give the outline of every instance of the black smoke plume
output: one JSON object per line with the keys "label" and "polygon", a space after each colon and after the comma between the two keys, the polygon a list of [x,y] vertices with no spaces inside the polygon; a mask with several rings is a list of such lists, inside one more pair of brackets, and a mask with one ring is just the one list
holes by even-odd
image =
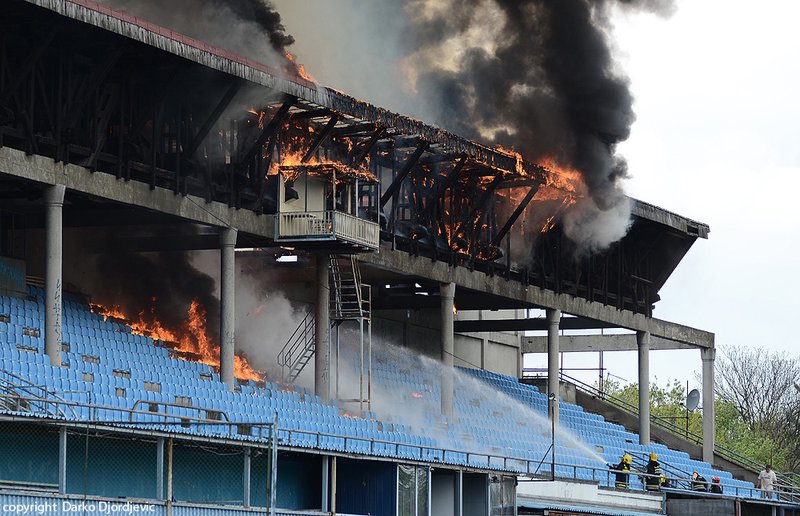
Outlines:
{"label": "black smoke plume", "polygon": [[294,42],[294,38],[286,32],[281,20],[281,16],[269,0],[98,0],[102,3],[186,35],[267,64],[286,66],[286,60],[282,57],[287,48]]}
{"label": "black smoke plume", "polygon": [[[620,196],[618,180],[626,175],[626,163],[615,152],[617,144],[627,139],[634,119],[633,98],[628,87],[628,79],[615,70],[608,39],[610,10],[615,6],[669,13],[671,2],[637,0],[450,0],[452,9],[440,9],[435,16],[412,17],[415,43],[408,64],[412,69],[418,66],[414,58],[428,59],[418,76],[417,89],[420,96],[431,99],[430,109],[437,123],[468,136],[512,147],[532,161],[548,158],[581,171],[594,200],[601,209],[612,207]],[[456,66],[443,66],[438,61],[448,57],[436,54],[436,48],[451,38],[461,38],[468,46]],[[480,13],[487,11],[487,5],[502,14],[499,28],[493,32],[490,20],[480,18]],[[470,35],[485,24],[484,40],[470,47]],[[422,8],[429,2],[409,0],[410,8]]]}

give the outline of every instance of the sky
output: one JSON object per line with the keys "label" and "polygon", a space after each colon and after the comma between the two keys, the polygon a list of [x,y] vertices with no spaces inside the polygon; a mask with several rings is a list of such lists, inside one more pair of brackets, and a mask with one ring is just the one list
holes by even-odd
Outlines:
{"label": "sky", "polygon": [[[631,177],[626,181],[627,194],[711,226],[709,240],[698,240],[660,293],[662,299],[656,306],[656,317],[715,332],[717,347],[744,345],[800,353],[800,341],[795,330],[800,276],[793,268],[799,263],[800,221],[797,193],[800,189],[800,104],[797,93],[800,82],[800,38],[796,22],[800,17],[800,3],[784,0],[678,0],[676,13],[666,18],[645,14],[619,13],[614,17],[614,54],[620,68],[630,77],[637,118],[630,138],[618,150],[628,160]],[[319,40],[305,43],[300,39],[293,49],[320,81],[359,95],[370,68],[343,70],[325,66],[325,30],[368,30],[368,10],[355,10],[348,27],[318,29]],[[697,386],[701,364],[699,351],[652,352],[650,381],[676,379]],[[634,353],[606,354],[604,362],[612,374],[635,382],[636,362]],[[391,41],[376,44],[378,52],[357,43],[338,49],[352,54],[354,60],[392,58]],[[298,15],[309,13],[306,0],[277,0],[290,34]],[[565,355],[566,367],[597,367],[597,354]],[[528,367],[544,365],[540,357],[527,360]],[[336,5],[358,3],[353,0],[340,0]],[[374,79],[397,81],[398,77],[381,77]]]}

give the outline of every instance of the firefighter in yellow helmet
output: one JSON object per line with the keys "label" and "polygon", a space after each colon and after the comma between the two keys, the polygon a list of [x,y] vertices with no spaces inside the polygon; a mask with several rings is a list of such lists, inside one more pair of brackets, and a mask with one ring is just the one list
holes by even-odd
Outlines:
{"label": "firefighter in yellow helmet", "polygon": [[624,454],[621,459],[619,464],[615,466],[608,464],[608,468],[614,472],[615,476],[615,488],[623,488],[627,489],[629,486],[629,477],[632,458],[629,454]]}
{"label": "firefighter in yellow helmet", "polygon": [[660,490],[662,479],[661,469],[657,454],[654,452],[649,453],[649,460],[646,467],[646,472],[648,476],[645,479],[645,488],[649,491],[656,491]]}

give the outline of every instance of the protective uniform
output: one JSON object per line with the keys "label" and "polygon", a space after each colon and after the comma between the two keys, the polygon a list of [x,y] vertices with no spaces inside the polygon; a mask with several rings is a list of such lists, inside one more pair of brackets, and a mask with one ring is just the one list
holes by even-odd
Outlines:
{"label": "protective uniform", "polygon": [[712,478],[712,483],[710,487],[710,492],[718,494],[722,494],[723,493],[723,489],[721,485],[720,484],[720,477],[716,476],[715,476],[713,477]]}
{"label": "protective uniform", "polygon": [[656,453],[650,453],[648,462],[646,468],[646,473],[653,476],[647,476],[645,479],[645,488],[649,491],[656,491],[660,490],[662,479],[660,463],[658,461],[658,457]]}
{"label": "protective uniform", "polygon": [[617,466],[607,465],[607,467],[615,472],[615,488],[623,488],[627,489],[629,486],[629,482],[630,466],[632,461],[632,457],[626,453],[621,459],[620,463]]}
{"label": "protective uniform", "polygon": [[707,480],[696,471],[692,475],[691,487],[693,491],[702,491],[704,492],[708,490],[708,484]]}

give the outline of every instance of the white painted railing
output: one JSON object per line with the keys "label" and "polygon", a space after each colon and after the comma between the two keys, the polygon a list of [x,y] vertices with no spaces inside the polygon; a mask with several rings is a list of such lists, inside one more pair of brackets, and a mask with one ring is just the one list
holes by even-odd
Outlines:
{"label": "white painted railing", "polygon": [[330,211],[299,212],[281,213],[276,215],[276,240],[289,240],[296,241],[305,239],[314,240],[342,240],[373,249],[377,249],[379,245],[380,228],[377,223],[359,218],[343,212],[328,210]]}

